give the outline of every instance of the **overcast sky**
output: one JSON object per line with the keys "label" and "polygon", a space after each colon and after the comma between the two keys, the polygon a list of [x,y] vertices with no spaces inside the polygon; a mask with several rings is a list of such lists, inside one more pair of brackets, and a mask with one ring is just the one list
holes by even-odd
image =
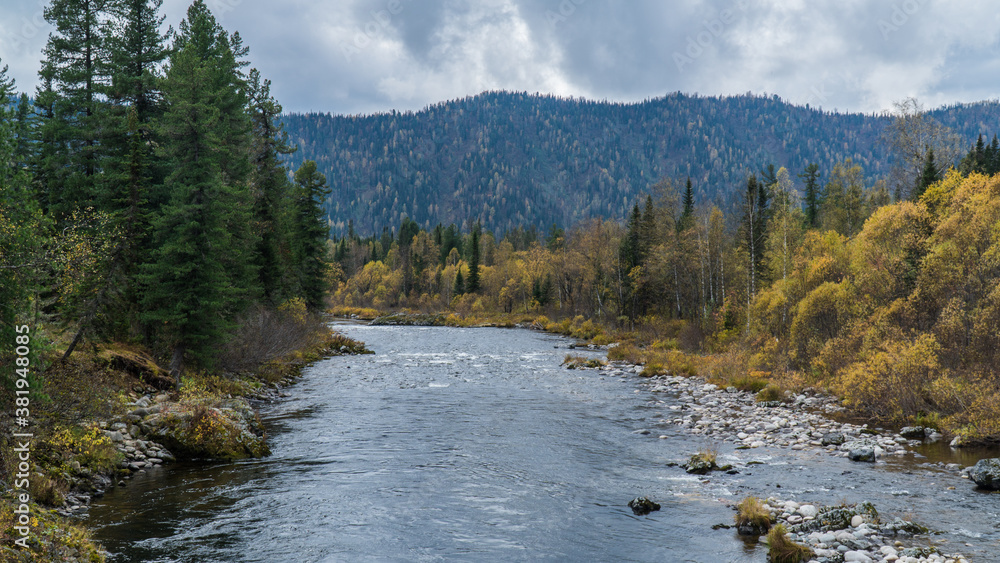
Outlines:
{"label": "overcast sky", "polygon": [[[434,102],[501,89],[634,102],[676,91],[706,95],[753,93],[777,94],[788,101],[844,111],[880,111],[906,96],[915,96],[927,107],[1000,98],[1000,10],[989,0],[806,1],[802,0],[482,0],[205,0],[228,31],[239,31],[250,50],[251,63],[274,82],[272,91],[287,111],[349,113],[419,109]],[[0,57],[22,90],[34,90],[40,53],[50,29],[42,17],[43,0],[0,0]],[[164,0],[163,13],[176,29],[190,1]]]}

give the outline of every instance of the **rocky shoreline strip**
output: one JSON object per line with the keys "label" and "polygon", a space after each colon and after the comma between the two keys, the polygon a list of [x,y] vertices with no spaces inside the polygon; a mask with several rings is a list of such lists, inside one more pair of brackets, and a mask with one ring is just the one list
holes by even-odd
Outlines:
{"label": "rocky shoreline strip", "polygon": [[812,504],[768,498],[762,504],[771,514],[772,522],[786,526],[789,540],[809,547],[813,553],[810,563],[854,562],[859,563],[969,563],[962,555],[940,553],[933,547],[906,544],[921,536],[928,534],[929,530],[912,522],[896,518],[890,522],[882,522],[874,506],[868,503],[852,506],[818,507]]}
{"label": "rocky shoreline strip", "polygon": [[[903,428],[899,433],[878,432],[868,426],[836,421],[826,415],[844,410],[835,397],[810,390],[787,397],[785,401],[757,402],[755,394],[731,387],[721,388],[698,377],[671,375],[656,375],[642,378],[641,382],[655,393],[669,393],[677,395],[682,404],[668,406],[669,413],[661,419],[661,424],[671,424],[687,429],[692,433],[736,444],[738,449],[753,449],[766,446],[779,447],[797,451],[814,450],[858,461],[874,462],[885,457],[905,454],[909,448],[942,439],[942,434],[920,427]],[[611,376],[626,377],[640,374],[642,366],[614,362],[600,369]],[[945,466],[948,471],[960,472],[964,469],[956,463]]]}

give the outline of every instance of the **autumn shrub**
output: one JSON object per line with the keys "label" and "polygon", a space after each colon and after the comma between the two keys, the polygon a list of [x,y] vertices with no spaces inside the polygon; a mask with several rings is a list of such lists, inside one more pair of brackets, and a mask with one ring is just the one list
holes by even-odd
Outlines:
{"label": "autumn shrub", "polygon": [[907,201],[878,208],[865,223],[864,227],[852,244],[853,251],[852,276],[859,295],[873,298],[876,303],[882,304],[909,295],[915,286],[921,261],[927,250],[927,242],[932,230],[931,218],[925,206]]}
{"label": "autumn shrub", "polygon": [[814,554],[812,550],[804,545],[796,543],[790,540],[786,529],[783,524],[779,524],[770,529],[767,535],[768,553],[768,560],[772,563],[799,563],[810,560]]}
{"label": "autumn shrub", "polygon": [[643,368],[639,375],[643,377],[651,377],[659,375],[664,375],[668,373],[668,369],[662,364],[658,362],[648,362]]}
{"label": "autumn shrub", "polygon": [[230,372],[243,372],[252,370],[267,362],[306,347],[329,332],[324,323],[319,317],[308,312],[304,301],[300,297],[284,303],[276,309],[262,306],[253,306],[237,320],[237,328],[233,336],[220,352],[218,360],[220,369]]}
{"label": "autumn shrub", "polygon": [[645,363],[645,353],[633,343],[627,342],[623,342],[617,346],[613,347],[608,350],[608,359],[614,361],[620,361],[636,365]]}
{"label": "autumn shrub", "polygon": [[341,305],[331,308],[329,312],[333,316],[349,318],[356,318],[362,320],[372,320],[380,316],[380,312],[372,308]]}
{"label": "autumn shrub", "polygon": [[704,371],[709,381],[726,388],[734,381],[746,375],[749,355],[749,351],[746,347],[739,345],[733,345],[724,351],[706,357]]}
{"label": "autumn shrub", "polygon": [[932,384],[938,376],[940,367],[937,357],[940,347],[932,334],[923,334],[911,341],[889,341],[884,343],[879,350],[852,364],[837,375],[836,389],[849,406],[880,420],[901,422],[918,413],[933,410]]}
{"label": "autumn shrub", "polygon": [[65,501],[65,494],[68,488],[64,483],[47,475],[36,473],[29,482],[29,491],[31,499],[40,504],[46,506],[62,506]]}
{"label": "autumn shrub", "polygon": [[587,358],[582,356],[568,355],[564,358],[563,363],[568,369],[589,368],[599,368],[607,365],[607,362],[597,358]]}
{"label": "autumn shrub", "polygon": [[46,448],[61,456],[65,464],[75,461],[79,462],[81,466],[90,468],[96,472],[108,472],[117,468],[123,457],[112,442],[96,424],[83,427],[58,427],[46,441]]}
{"label": "autumn shrub", "polygon": [[18,515],[13,512],[18,505],[3,497],[0,501],[0,555],[0,561],[15,563],[49,563],[59,561],[71,561],[91,563],[102,563],[106,561],[105,552],[91,539],[90,532],[83,526],[57,514],[53,511],[40,509],[36,506],[31,505],[30,533],[27,540],[28,550],[13,545],[13,540],[21,537],[14,527],[18,525]]}
{"label": "autumn shrub", "polygon": [[797,305],[791,327],[791,352],[793,360],[800,366],[807,366],[812,358],[816,356],[826,342],[836,337],[841,329],[854,317],[854,296],[850,283],[845,281],[839,283],[825,282],[806,295]]}

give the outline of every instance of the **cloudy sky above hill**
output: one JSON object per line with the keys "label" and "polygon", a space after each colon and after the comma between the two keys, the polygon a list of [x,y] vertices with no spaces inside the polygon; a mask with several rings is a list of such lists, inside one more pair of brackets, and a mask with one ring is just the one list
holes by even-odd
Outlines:
{"label": "cloudy sky above hill", "polygon": [[[903,1],[707,0],[434,0],[205,0],[224,28],[242,34],[253,65],[273,80],[273,92],[287,111],[350,113],[419,109],[434,102],[500,89],[632,102],[676,91],[706,95],[757,93],[776,94],[789,101],[833,110],[875,112],[890,108],[892,101],[915,95],[926,107],[1000,98],[1000,12],[991,1],[907,0]],[[0,58],[22,90],[33,91],[42,48],[51,29],[41,16],[45,2],[28,1],[0,3]],[[162,11],[176,29],[189,3],[185,0],[164,0]]]}

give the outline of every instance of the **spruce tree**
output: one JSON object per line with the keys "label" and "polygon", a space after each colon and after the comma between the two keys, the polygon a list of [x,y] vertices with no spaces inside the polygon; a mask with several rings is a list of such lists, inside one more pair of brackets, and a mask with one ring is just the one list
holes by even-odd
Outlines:
{"label": "spruce tree", "polygon": [[928,187],[937,182],[940,178],[940,173],[934,161],[934,156],[933,149],[928,146],[921,174],[917,179],[917,183],[913,191],[911,198],[916,202],[921,197]]}
{"label": "spruce tree", "polygon": [[250,157],[252,161],[251,188],[254,199],[255,226],[259,236],[255,256],[255,263],[259,282],[265,299],[275,304],[294,291],[289,282],[282,282],[291,265],[282,259],[286,227],[278,211],[287,206],[292,191],[282,157],[297,150],[291,146],[280,122],[282,107],[270,94],[270,81],[261,78],[259,71],[251,69],[248,83],[252,129],[252,141]]}
{"label": "spruce tree", "polygon": [[214,348],[226,338],[241,300],[247,296],[245,271],[249,260],[244,239],[240,240],[232,227],[251,224],[246,188],[237,184],[240,179],[225,173],[240,167],[233,159],[247,160],[239,123],[246,122],[242,80],[236,70],[234,45],[201,0],[196,0],[189,8],[167,68],[163,88],[165,111],[157,128],[164,141],[159,156],[168,163],[171,171],[164,184],[170,199],[154,222],[156,246],[149,263],[144,265],[142,279],[147,289],[143,297],[144,319],[158,328],[160,337],[172,350],[170,370],[178,384],[186,353],[203,365],[212,364]]}
{"label": "spruce tree", "polygon": [[678,232],[682,231],[689,227],[693,222],[694,204],[693,187],[690,177],[688,177],[686,182],[685,191],[683,195],[682,204],[683,206],[680,220],[678,222]]}
{"label": "spruce tree", "polygon": [[43,142],[52,143],[40,164],[48,173],[42,178],[52,210],[62,218],[74,209],[92,206],[99,195],[96,184],[103,160],[101,137],[104,133],[108,106],[104,98],[109,82],[104,24],[108,16],[109,0],[53,0],[43,13],[45,18],[54,28],[43,51],[44,59],[40,77],[48,95],[38,101],[50,107],[42,116],[40,131]]}
{"label": "spruce tree", "polygon": [[295,233],[293,246],[294,266],[298,272],[299,282],[302,294],[311,309],[318,310],[323,307],[326,290],[326,273],[328,269],[326,258],[329,227],[324,218],[323,202],[330,193],[325,176],[317,171],[316,162],[307,159],[295,173],[296,188],[293,207],[295,211]]}
{"label": "spruce tree", "polygon": [[472,231],[470,245],[470,255],[468,279],[466,285],[467,292],[474,293],[478,291],[480,286],[480,274],[479,270],[480,264],[480,257],[479,238],[480,225],[478,222]]}
{"label": "spruce tree", "polygon": [[809,163],[799,177],[804,179],[805,183],[805,193],[804,197],[805,209],[805,221],[808,228],[817,228],[821,201],[819,178],[819,166],[815,163]]}

